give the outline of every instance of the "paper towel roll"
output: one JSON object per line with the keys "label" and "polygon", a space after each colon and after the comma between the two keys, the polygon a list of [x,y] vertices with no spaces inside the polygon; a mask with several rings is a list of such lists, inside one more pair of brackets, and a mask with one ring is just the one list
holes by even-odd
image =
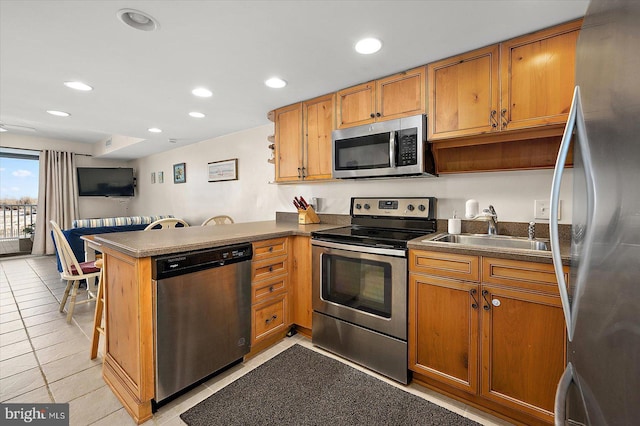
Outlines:
{"label": "paper towel roll", "polygon": [[466,201],[465,208],[465,217],[469,219],[475,218],[479,213],[479,204],[477,200],[473,199],[470,199]]}
{"label": "paper towel roll", "polygon": [[451,234],[456,235],[461,233],[461,219],[457,218],[452,218],[448,219],[448,233]]}

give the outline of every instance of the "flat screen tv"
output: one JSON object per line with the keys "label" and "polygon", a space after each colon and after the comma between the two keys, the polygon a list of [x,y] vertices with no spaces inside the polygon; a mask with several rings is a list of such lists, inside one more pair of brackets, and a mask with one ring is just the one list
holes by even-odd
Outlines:
{"label": "flat screen tv", "polygon": [[79,196],[101,196],[130,197],[134,196],[134,174],[132,168],[100,168],[78,167],[77,170]]}

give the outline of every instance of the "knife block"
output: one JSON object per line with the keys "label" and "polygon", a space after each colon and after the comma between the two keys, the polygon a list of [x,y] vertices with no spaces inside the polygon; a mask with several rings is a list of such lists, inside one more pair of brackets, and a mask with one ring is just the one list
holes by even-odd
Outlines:
{"label": "knife block", "polygon": [[306,210],[298,210],[299,215],[298,218],[298,224],[315,224],[320,223],[320,220],[313,208],[314,207],[309,206]]}

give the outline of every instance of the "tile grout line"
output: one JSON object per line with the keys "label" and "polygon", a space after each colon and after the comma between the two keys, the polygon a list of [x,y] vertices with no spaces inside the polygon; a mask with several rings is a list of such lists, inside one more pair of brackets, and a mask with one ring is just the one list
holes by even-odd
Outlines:
{"label": "tile grout line", "polygon": [[[49,383],[43,370],[41,365],[40,360],[31,341],[31,338],[25,324],[25,331],[27,334],[29,341],[31,345],[41,373],[44,379],[46,388],[50,398],[55,404],[56,401],[50,388]],[[57,296],[51,291],[51,289],[43,279],[39,273],[27,259],[25,259],[26,262],[38,277],[42,283],[46,286],[48,290],[56,300],[58,300]],[[82,333],[86,337],[88,337],[84,331],[75,318],[71,317],[75,327],[79,328]],[[72,399],[78,399],[96,391],[97,390],[92,390],[80,395],[79,395]],[[108,416],[114,413],[112,412],[106,415]],[[97,423],[103,418],[96,420]],[[67,401],[66,403],[70,403],[72,401]],[[92,366],[87,369],[93,368]],[[79,372],[73,373],[78,374]],[[64,378],[58,379],[63,380]],[[115,412],[119,410],[115,410]]]}
{"label": "tile grout line", "polygon": [[[56,403],[55,399],[51,390],[46,376],[43,370],[40,360],[33,344],[32,339],[23,317],[21,310],[20,305],[16,302],[21,321],[22,321],[25,332],[38,366],[38,368],[42,377],[48,394],[50,399],[54,403]],[[25,258],[25,261],[31,270],[35,273],[38,278],[45,286],[51,295],[55,298],[55,295],[51,291],[51,290],[42,279],[40,276],[30,263]],[[7,275],[7,281],[11,290],[12,296],[14,293],[13,287]],[[16,397],[24,394],[29,392],[24,393],[16,396]],[[6,277],[6,270],[5,275]]]}

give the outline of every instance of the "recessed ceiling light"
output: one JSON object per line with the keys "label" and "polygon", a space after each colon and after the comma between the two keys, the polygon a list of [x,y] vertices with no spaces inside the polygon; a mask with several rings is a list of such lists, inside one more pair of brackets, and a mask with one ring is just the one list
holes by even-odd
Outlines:
{"label": "recessed ceiling light", "polygon": [[192,90],[192,94],[199,97],[210,97],[212,96],[212,92],[209,90],[205,88],[199,87],[201,88],[196,88]]}
{"label": "recessed ceiling light", "polygon": [[76,81],[66,81],[68,82],[64,82],[64,85],[70,88],[81,91],[90,91],[94,88],[82,82]]}
{"label": "recessed ceiling light", "polygon": [[206,115],[200,112],[191,112],[188,114],[192,117],[197,118],[204,118],[205,116]]}
{"label": "recessed ceiling light", "polygon": [[286,86],[287,82],[277,77],[272,77],[274,78],[270,78],[265,81],[265,85],[272,88],[282,88]]}
{"label": "recessed ceiling light", "polygon": [[1,126],[0,127],[0,132],[7,132],[8,130]]}
{"label": "recessed ceiling light", "polygon": [[50,114],[55,116],[66,117],[70,116],[70,114],[66,112],[53,110],[47,110],[46,112]]}
{"label": "recessed ceiling light", "polygon": [[149,128],[148,131],[152,133],[161,133],[162,131],[161,129],[157,128],[153,127],[155,128]]}
{"label": "recessed ceiling light", "polygon": [[122,9],[117,12],[117,16],[120,21],[129,26],[135,29],[145,31],[153,31],[159,29],[159,24],[154,18],[147,14],[138,10],[132,9]]}
{"label": "recessed ceiling light", "polygon": [[364,54],[370,54],[378,52],[381,48],[382,44],[380,40],[375,38],[366,38],[357,42],[355,46],[355,50],[359,53]]}

